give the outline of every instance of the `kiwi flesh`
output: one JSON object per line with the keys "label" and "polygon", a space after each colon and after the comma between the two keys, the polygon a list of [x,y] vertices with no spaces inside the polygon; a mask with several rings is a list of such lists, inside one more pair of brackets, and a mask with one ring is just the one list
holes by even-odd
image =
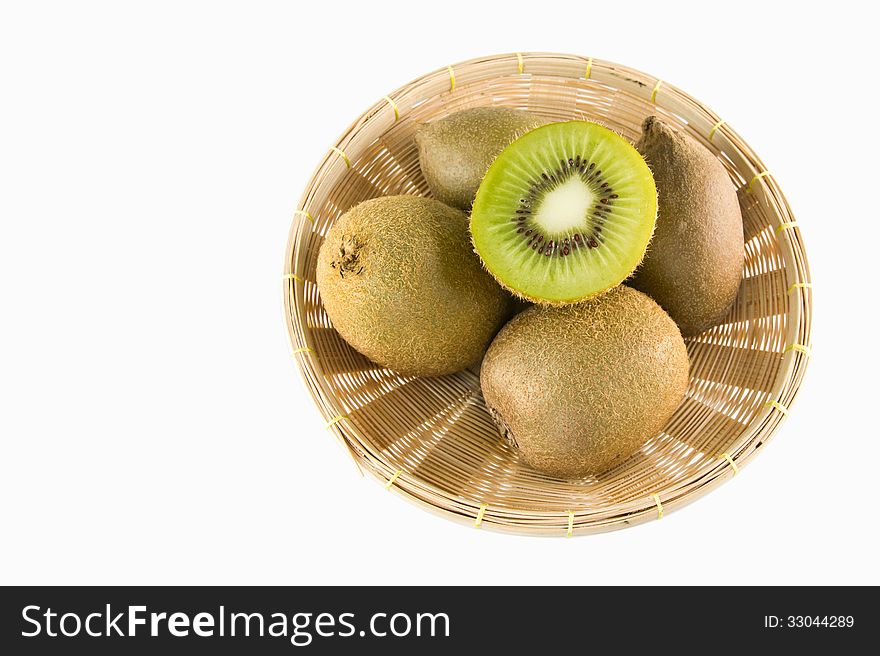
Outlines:
{"label": "kiwi flesh", "polygon": [[652,116],[643,123],[643,135],[635,146],[645,157],[653,171],[659,195],[659,209],[653,242],[631,285],[653,297],[674,319],[685,336],[694,336],[722,321],[736,297],[741,280],[744,256],[743,221],[735,187],[720,160],[695,140]]}
{"label": "kiwi flesh", "polygon": [[459,111],[439,120],[420,126],[415,135],[421,169],[434,198],[452,206],[465,210],[470,210],[477,188],[494,158],[519,135],[546,122],[546,120],[521,110],[491,107],[483,107]]}
{"label": "kiwi flesh", "polygon": [[689,363],[687,350],[676,324],[651,298],[623,284],[608,293],[582,303],[563,306],[536,305],[513,318],[496,336],[485,355],[481,369],[481,385],[486,405],[504,435],[517,447],[522,460],[534,469],[560,478],[578,478],[599,474],[634,454],[646,441],[660,431],[681,402],[689,382]]}
{"label": "kiwi flesh", "polygon": [[390,196],[365,201],[352,208],[333,224],[319,250],[316,277],[323,305],[335,329],[351,346],[376,363],[406,375],[440,375],[459,371],[477,362],[510,310],[510,297],[487,275],[470,247],[466,214],[435,200],[412,196]]}
{"label": "kiwi flesh", "polygon": [[657,193],[651,172],[642,157],[628,141],[605,127],[584,120],[550,124],[528,132],[506,147],[491,165],[478,190],[471,216],[471,230],[474,247],[488,270],[502,286],[519,297],[536,303],[563,304],[584,300],[617,286],[632,273],[644,256],[653,231],[657,209]]}

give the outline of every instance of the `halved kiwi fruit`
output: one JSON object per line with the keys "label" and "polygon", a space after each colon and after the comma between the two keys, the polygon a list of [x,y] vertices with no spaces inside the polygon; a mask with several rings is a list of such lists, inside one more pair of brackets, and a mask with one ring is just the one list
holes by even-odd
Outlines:
{"label": "halved kiwi fruit", "polygon": [[561,304],[576,302],[604,292],[625,280],[642,260],[654,229],[657,210],[657,193],[652,174],[643,158],[628,141],[605,127],[584,120],[550,124],[528,132],[509,145],[492,163],[478,190],[471,217],[472,241],[485,266],[500,284],[516,295],[537,303]]}

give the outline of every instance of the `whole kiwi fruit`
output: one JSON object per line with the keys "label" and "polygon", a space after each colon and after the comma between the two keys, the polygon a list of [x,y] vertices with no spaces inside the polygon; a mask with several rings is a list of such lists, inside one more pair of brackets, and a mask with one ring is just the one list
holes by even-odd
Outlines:
{"label": "whole kiwi fruit", "polygon": [[479,107],[460,111],[443,118],[420,126],[416,131],[415,140],[418,147],[420,167],[434,198],[452,206],[469,211],[481,181],[492,162],[500,152],[520,135],[547,122],[546,120],[521,110],[492,107]]}
{"label": "whole kiwi fruit", "polygon": [[653,240],[645,258],[630,284],[654,298],[674,319],[685,336],[694,336],[720,323],[736,297],[742,276],[744,255],[743,222],[735,187],[720,160],[694,139],[652,116],[645,120],[642,135],[636,146],[651,166],[659,195],[659,208]]}
{"label": "whole kiwi fruit", "polygon": [[432,199],[410,196],[388,196],[365,201],[351,208],[333,224],[319,250],[316,276],[322,302],[333,325],[346,342],[374,362],[404,374],[421,375],[440,375],[459,371],[477,362],[510,310],[510,298],[482,268],[470,245],[466,214]]}
{"label": "whole kiwi fruit", "polygon": [[564,478],[577,478],[601,473],[633,454],[665,425],[681,401],[688,385],[689,363],[686,347],[675,323],[651,298],[627,286],[620,286],[607,293],[581,303],[562,306],[535,305],[513,318],[496,336],[485,355],[481,369],[481,386],[486,405],[504,435],[518,448],[521,459],[537,471]]}

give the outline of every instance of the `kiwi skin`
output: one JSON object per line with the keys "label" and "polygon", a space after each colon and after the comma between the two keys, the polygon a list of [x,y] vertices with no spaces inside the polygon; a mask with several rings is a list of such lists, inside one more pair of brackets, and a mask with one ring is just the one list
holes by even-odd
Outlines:
{"label": "kiwi skin", "polygon": [[468,211],[471,207],[479,185],[492,162],[499,153],[518,137],[531,129],[544,125],[548,121],[524,111],[492,107],[481,107],[459,111],[439,120],[420,126],[415,135],[421,169],[434,198],[449,205]]}
{"label": "kiwi skin", "polygon": [[509,316],[511,299],[482,268],[470,245],[466,214],[432,199],[410,196],[391,196],[364,201],[348,211],[332,225],[318,253],[316,278],[323,305],[335,329],[351,346],[374,362],[403,374],[429,376],[446,374],[462,370],[478,361],[501,324]]}
{"label": "kiwi skin", "polygon": [[578,478],[599,474],[626,459],[663,428],[682,400],[688,384],[689,362],[686,348],[676,324],[652,299],[630,287],[620,286],[609,292],[581,303],[564,306],[536,305],[513,318],[497,335],[485,355],[481,370],[481,386],[487,407],[504,435],[518,448],[521,459],[537,471],[563,478]]}
{"label": "kiwi skin", "polygon": [[735,188],[719,159],[692,138],[673,129],[653,116],[644,121],[642,138],[635,144],[652,169],[659,196],[659,208],[653,240],[646,256],[630,284],[654,298],[674,319],[685,336],[694,336],[720,323],[736,298],[741,280],[744,256],[743,221]]}

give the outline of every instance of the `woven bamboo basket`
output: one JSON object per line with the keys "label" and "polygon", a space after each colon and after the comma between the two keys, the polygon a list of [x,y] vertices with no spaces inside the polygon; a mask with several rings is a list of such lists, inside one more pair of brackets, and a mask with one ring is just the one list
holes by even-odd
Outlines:
{"label": "woven bamboo basket", "polygon": [[[285,262],[284,305],[292,352],[308,389],[325,418],[328,431],[340,441],[358,465],[391,490],[427,508],[473,526],[519,533],[565,536],[605,531],[659,519],[733,477],[770,439],[791,408],[809,359],[812,295],[808,265],[800,232],[780,188],[753,151],[721,117],[667,82],[614,63],[574,55],[519,53],[476,59],[439,69],[383,97],[361,115],[329,150],[306,187],[291,228]],[[736,186],[743,213],[746,242],[743,283],[735,304],[723,324],[687,342],[692,374],[686,398],[666,427],[630,459],[600,476],[577,480],[556,480],[527,468],[498,433],[483,405],[477,368],[438,378],[407,378],[377,366],[349,347],[335,331],[323,309],[315,282],[316,257],[324,235],[338,217],[357,202],[386,194],[429,195],[419,167],[413,136],[417,125],[462,109],[486,105],[525,109],[555,120],[595,119],[635,141],[644,117],[655,113],[686,130],[721,159]]]}

